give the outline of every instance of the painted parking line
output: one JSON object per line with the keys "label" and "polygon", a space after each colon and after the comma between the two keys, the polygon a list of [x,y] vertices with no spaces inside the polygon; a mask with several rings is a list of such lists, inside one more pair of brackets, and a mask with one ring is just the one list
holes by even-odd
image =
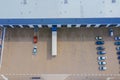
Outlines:
{"label": "painted parking line", "polygon": [[[120,74],[57,74],[60,75],[65,75],[78,76],[120,76]],[[35,76],[40,75],[51,75],[49,76],[53,75],[57,75],[55,74],[28,74],[30,73],[22,74],[18,74],[12,73],[8,73],[3,75],[10,76],[33,76],[37,75]]]}

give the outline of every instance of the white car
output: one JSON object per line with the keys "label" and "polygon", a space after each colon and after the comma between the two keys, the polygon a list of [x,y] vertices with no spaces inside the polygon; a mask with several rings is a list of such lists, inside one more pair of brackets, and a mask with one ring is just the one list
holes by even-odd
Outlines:
{"label": "white car", "polygon": [[31,54],[36,55],[37,53],[37,46],[34,46],[33,49],[33,53]]}
{"label": "white car", "polygon": [[101,61],[97,63],[100,65],[104,65],[108,64],[104,61]]}
{"label": "white car", "polygon": [[100,66],[99,69],[100,71],[104,71],[107,70],[107,67],[103,66]]}
{"label": "white car", "polygon": [[107,53],[104,51],[98,51],[97,54],[99,55],[103,55]]}
{"label": "white car", "polygon": [[110,29],[109,32],[109,34],[111,37],[114,36],[114,32],[113,29]]}
{"label": "white car", "polygon": [[106,57],[104,56],[98,56],[98,60],[101,61],[106,59]]}

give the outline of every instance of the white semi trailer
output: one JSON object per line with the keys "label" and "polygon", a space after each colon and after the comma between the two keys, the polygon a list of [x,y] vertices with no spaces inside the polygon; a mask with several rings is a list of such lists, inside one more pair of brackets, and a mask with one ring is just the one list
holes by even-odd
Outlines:
{"label": "white semi trailer", "polygon": [[52,56],[57,56],[57,29],[58,28],[54,27],[52,29]]}

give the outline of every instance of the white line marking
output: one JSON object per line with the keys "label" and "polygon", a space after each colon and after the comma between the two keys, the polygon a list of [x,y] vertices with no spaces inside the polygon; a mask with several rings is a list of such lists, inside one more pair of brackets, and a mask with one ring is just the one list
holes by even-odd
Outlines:
{"label": "white line marking", "polygon": [[48,24],[48,27],[51,28],[52,28],[52,24]]}
{"label": "white line marking", "polygon": [[72,26],[73,25],[69,24],[68,23],[67,28],[71,28]]}
{"label": "white line marking", "polygon": [[92,24],[87,24],[87,28],[89,28],[91,25]]}
{"label": "white line marking", "polygon": [[[120,74],[57,74],[60,75],[65,75],[78,76],[120,76]],[[11,73],[7,73],[9,74],[5,74],[3,75],[12,76],[26,76],[39,75],[57,75],[55,74],[28,74],[30,73],[23,74],[19,74]]]}
{"label": "white line marking", "polygon": [[80,24],[76,24],[76,28],[80,27],[82,25]]}
{"label": "white line marking", "polygon": [[12,25],[9,26],[12,28],[14,28],[14,26]]}
{"label": "white line marking", "polygon": [[[2,63],[3,54],[4,46],[4,42],[6,30],[6,28],[3,28],[3,31],[2,36],[3,36],[2,43],[2,47],[1,54],[0,67],[1,69]],[[3,35],[3,34],[4,34],[5,35]]]}
{"label": "white line marking", "polygon": [[19,24],[20,28],[24,28],[22,27],[24,26],[20,25]]}
{"label": "white line marking", "polygon": [[60,28],[61,28],[61,24],[57,24],[57,27]]}
{"label": "white line marking", "polygon": [[100,24],[96,24],[95,26],[96,28],[100,26]]}
{"label": "white line marking", "polygon": [[5,80],[8,80],[8,78],[3,75],[0,76]]}

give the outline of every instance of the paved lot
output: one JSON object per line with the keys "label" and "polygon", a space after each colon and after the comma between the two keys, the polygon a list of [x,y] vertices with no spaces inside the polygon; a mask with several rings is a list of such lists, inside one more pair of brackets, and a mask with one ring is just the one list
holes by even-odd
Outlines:
{"label": "paved lot", "polygon": [[[2,67],[0,72],[3,74],[49,74],[119,74],[120,71],[115,48],[114,43],[114,39],[108,36],[108,28],[73,28],[68,29],[66,28],[58,29],[58,54],[56,57],[52,57],[51,54],[51,30],[47,28],[41,29],[40,29],[38,34],[39,36],[39,41],[37,44],[38,48],[38,52],[37,56],[32,56],[32,51],[33,47],[32,38],[34,34],[33,33],[33,29],[27,29],[29,28],[23,29],[17,28],[15,29],[7,29],[7,32],[5,42],[4,53],[3,58],[3,62]],[[103,37],[105,42],[105,46],[107,54],[106,53],[107,58],[106,63],[107,61],[107,65],[106,65],[108,69],[106,71],[102,71],[102,72],[98,70],[97,58],[95,40],[95,36],[99,36],[98,35]],[[114,28],[116,37],[117,36],[120,36],[120,29],[118,28]]]}
{"label": "paved lot", "polygon": [[[105,76],[101,75],[103,76],[98,75],[92,76],[94,75],[88,75],[84,76],[80,75],[66,74],[42,74],[40,75],[10,75],[12,76],[8,75],[6,77],[10,80],[32,80],[32,77],[40,77],[41,79],[39,80],[57,80],[55,79],[60,80],[120,80],[120,77],[119,76],[115,76],[105,75],[107,76],[103,75]],[[0,78],[0,80],[5,80],[1,78]]]}

